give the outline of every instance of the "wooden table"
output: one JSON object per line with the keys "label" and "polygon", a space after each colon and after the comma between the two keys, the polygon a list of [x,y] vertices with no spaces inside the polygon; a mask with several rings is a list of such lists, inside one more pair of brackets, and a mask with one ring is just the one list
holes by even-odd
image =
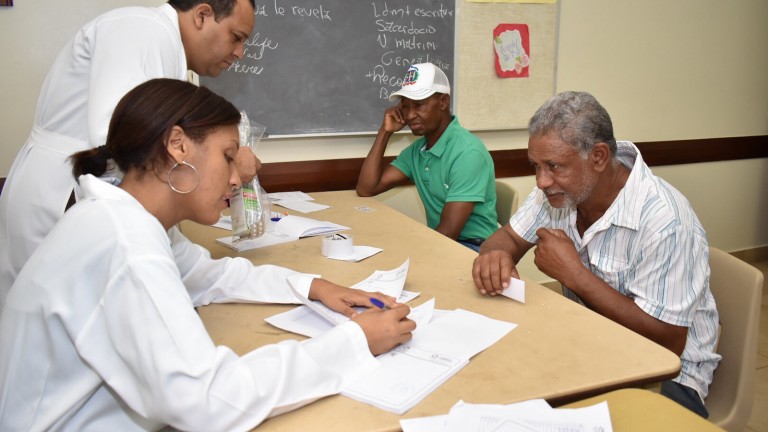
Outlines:
{"label": "wooden table", "polygon": [[[312,193],[317,203],[331,205],[330,209],[311,213],[304,216],[349,226],[355,244],[380,247],[384,251],[356,264],[328,259],[320,254],[322,238],[316,237],[239,253],[215,243],[215,238],[228,235],[224,230],[185,223],[181,230],[191,239],[207,247],[213,257],[242,255],[256,264],[271,263],[322,276],[339,284],[351,285],[364,279],[374,271],[395,269],[410,257],[410,269],[405,289],[422,293],[411,306],[436,297],[436,308],[448,310],[463,308],[497,319],[518,323],[518,327],[488,349],[471,359],[471,363],[402,417],[417,417],[447,413],[455,401],[504,404],[534,398],[543,398],[556,405],[624,387],[637,386],[674,377],[679,373],[680,363],[676,355],[651,341],[530,280],[526,280],[526,304],[502,297],[492,298],[477,294],[471,276],[471,266],[476,253],[371,198],[359,198],[352,191]],[[323,399],[296,411],[267,420],[258,429],[270,431],[321,430],[336,431],[399,431],[399,416],[339,395]],[[288,310],[294,306],[227,304],[201,307],[199,312],[213,340],[243,354],[257,347],[289,338],[304,339],[264,323],[263,318]],[[360,205],[374,211],[360,211]]]}
{"label": "wooden table", "polygon": [[694,413],[668,398],[652,391],[640,389],[621,389],[563,406],[562,408],[576,408],[590,406],[604,401],[608,402],[609,411],[614,432],[645,432],[649,431],[660,432],[678,432],[682,431],[713,432],[723,431],[723,429]]}

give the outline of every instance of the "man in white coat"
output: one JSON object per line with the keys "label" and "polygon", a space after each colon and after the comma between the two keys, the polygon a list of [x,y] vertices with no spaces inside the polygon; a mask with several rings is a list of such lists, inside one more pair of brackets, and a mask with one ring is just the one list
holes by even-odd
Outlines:
{"label": "man in white coat", "polygon": [[[129,90],[150,79],[163,77],[187,80],[188,69],[205,76],[217,76],[243,55],[244,45],[254,26],[254,0],[171,0],[157,8],[137,7],[120,8],[103,14],[82,27],[56,58],[41,90],[32,131],[14,161],[0,197],[0,311],[17,274],[38,245],[62,216],[75,184],[68,158],[73,153],[104,144],[111,115],[119,99]],[[249,180],[256,172],[258,161],[248,148],[238,153],[238,169],[244,180]]]}

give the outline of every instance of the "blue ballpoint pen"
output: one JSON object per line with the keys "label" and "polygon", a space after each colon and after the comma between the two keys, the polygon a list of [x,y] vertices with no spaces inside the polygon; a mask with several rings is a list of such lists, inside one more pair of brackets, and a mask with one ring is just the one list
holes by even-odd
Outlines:
{"label": "blue ballpoint pen", "polygon": [[370,298],[371,303],[375,305],[377,307],[381,309],[389,309],[389,306],[385,305],[381,300],[374,298]]}

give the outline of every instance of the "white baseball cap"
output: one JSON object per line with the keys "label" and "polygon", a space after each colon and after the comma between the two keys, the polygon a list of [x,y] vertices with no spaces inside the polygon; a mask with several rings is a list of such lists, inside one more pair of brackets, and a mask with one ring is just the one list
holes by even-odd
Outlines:
{"label": "white baseball cap", "polygon": [[403,97],[414,100],[422,100],[436,93],[450,94],[450,85],[447,77],[443,71],[438,67],[431,63],[413,64],[409,67],[403,80],[402,88],[389,96],[389,100],[395,100],[396,98]]}

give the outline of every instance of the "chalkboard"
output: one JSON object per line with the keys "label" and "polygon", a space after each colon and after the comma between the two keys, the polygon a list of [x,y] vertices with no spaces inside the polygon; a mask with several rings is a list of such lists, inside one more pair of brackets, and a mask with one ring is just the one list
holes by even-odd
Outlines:
{"label": "chalkboard", "polygon": [[240,109],[244,109],[252,121],[266,126],[268,136],[357,133],[377,131],[381,123],[384,109],[392,104],[386,97],[399,88],[409,64],[430,62],[440,66],[449,78],[454,77],[455,0],[257,0],[254,30],[247,41],[245,55],[216,78],[201,77],[200,82],[228,99]]}

